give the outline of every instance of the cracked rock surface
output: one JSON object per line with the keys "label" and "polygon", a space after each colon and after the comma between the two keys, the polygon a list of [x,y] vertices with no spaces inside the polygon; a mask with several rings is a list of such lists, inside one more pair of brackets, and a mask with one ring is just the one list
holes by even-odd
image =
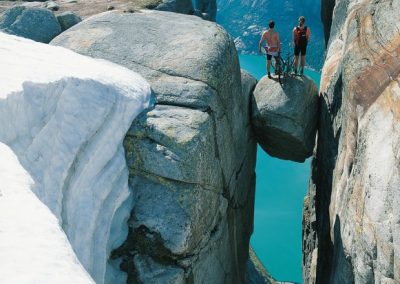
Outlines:
{"label": "cracked rock surface", "polygon": [[[330,31],[327,55],[321,78],[321,97],[318,143],[313,163],[312,174],[308,196],[305,201],[303,224],[304,276],[305,283],[400,283],[400,123],[399,85],[400,77],[400,1],[364,1],[338,0],[333,9],[324,12],[326,31]],[[325,0],[323,7],[327,8],[332,7],[332,1]]]}
{"label": "cracked rock surface", "polygon": [[257,81],[245,72],[241,73],[234,44],[226,32],[216,24],[196,17],[156,11],[141,11],[134,13],[110,12],[95,16],[73,27],[52,41],[53,45],[60,45],[89,56],[106,59],[138,72],[150,82],[154,97],[154,107],[136,119],[128,132],[124,143],[127,161],[130,171],[130,187],[136,197],[129,222],[130,232],[126,242],[111,256],[121,261],[121,269],[128,273],[128,282],[157,283],[239,283],[244,282],[249,240],[253,224],[256,143],[251,131],[249,108],[250,95]]}

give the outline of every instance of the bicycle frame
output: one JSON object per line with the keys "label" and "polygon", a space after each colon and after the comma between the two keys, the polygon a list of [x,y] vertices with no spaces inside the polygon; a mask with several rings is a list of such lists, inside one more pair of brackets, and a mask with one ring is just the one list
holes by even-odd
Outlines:
{"label": "bicycle frame", "polygon": [[284,60],[280,55],[279,58],[281,67],[282,65],[281,71],[283,79],[282,81],[280,77],[279,75],[279,81],[281,84],[285,84],[288,77],[291,76],[291,75],[294,70],[294,61],[293,56],[291,56],[289,52],[288,52],[286,56],[286,60]]}
{"label": "bicycle frame", "polygon": [[[280,84],[284,84],[286,81],[287,77],[291,76],[291,75],[294,70],[294,60],[293,55],[292,57],[289,51],[286,55],[286,60],[283,59],[280,53],[278,57],[275,57],[275,64],[271,64],[275,72],[278,76],[278,79]],[[265,49],[265,47],[263,47],[262,52],[266,57],[267,53]]]}

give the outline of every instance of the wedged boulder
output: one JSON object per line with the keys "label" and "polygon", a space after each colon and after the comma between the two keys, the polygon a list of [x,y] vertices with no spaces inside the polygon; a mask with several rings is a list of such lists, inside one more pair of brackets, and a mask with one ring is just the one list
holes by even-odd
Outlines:
{"label": "wedged boulder", "polygon": [[220,26],[193,16],[157,11],[142,10],[134,13],[108,12],[79,23],[53,40],[51,44],[60,45],[84,54],[109,60],[136,71],[150,82],[155,100],[154,108],[138,117],[131,126],[124,143],[127,161],[130,171],[130,185],[136,198],[129,223],[131,231],[124,245],[113,253],[113,258],[121,262],[121,268],[128,273],[128,278],[145,283],[169,283],[173,278],[176,284],[191,281],[198,283],[231,283],[244,282],[249,240],[252,231],[254,198],[256,145],[250,125],[250,94],[256,80],[245,74],[241,77],[237,55],[234,44],[229,36]]}
{"label": "wedged boulder", "polygon": [[56,16],[57,19],[62,29],[62,31],[64,31],[68,29],[78,23],[82,21],[82,19],[74,13],[70,11],[67,11]]}
{"label": "wedged boulder", "polygon": [[44,43],[48,43],[62,31],[59,23],[53,13],[47,9],[37,8],[31,8],[23,6],[17,6],[7,10],[0,15],[0,30],[1,30],[7,33],[23,37]]}
{"label": "wedged boulder", "polygon": [[255,89],[252,104],[252,123],[258,143],[269,155],[282,159],[303,162],[312,155],[315,139],[317,123],[318,99],[318,91],[317,87],[313,81],[306,77],[289,77],[286,84],[283,87],[277,80],[273,80],[265,76],[260,80]]}

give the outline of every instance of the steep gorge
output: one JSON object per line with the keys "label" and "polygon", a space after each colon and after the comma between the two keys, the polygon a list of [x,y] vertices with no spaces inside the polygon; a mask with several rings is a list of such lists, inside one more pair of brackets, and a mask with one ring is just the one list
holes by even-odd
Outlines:
{"label": "steep gorge", "polygon": [[[80,53],[109,60],[138,72],[150,82],[155,102],[154,108],[141,115],[130,127],[124,143],[129,172],[129,184],[134,201],[129,222],[129,234],[123,245],[113,251],[111,257],[128,275],[128,282],[151,283],[155,281],[234,283],[244,283],[254,199],[254,170],[256,146],[249,115],[250,96],[257,82],[239,68],[236,51],[228,34],[216,25],[193,17],[159,12],[140,11],[133,13],[114,12],[95,16],[63,34],[52,43],[65,46]],[[399,107],[400,0],[380,1],[322,0],[322,11],[328,51],[322,74],[318,137],[309,192],[304,202],[304,283],[399,283],[400,279],[400,199],[399,194],[400,174]],[[62,225],[76,247],[84,246],[69,228],[70,223]],[[2,142],[12,143],[18,140],[5,137],[13,132],[3,131]],[[71,184],[68,178],[55,187],[63,189]],[[51,186],[55,181],[42,174]],[[22,153],[26,150],[21,145],[14,146]],[[73,216],[76,212],[73,205],[68,210]],[[33,149],[32,158],[41,160]],[[120,161],[123,148],[118,148]],[[9,110],[5,104],[2,115]],[[99,266],[90,266],[93,271]]]}

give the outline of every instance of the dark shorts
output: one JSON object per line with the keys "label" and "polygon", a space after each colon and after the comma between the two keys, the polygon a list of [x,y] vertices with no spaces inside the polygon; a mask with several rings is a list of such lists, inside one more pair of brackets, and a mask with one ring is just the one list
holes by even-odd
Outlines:
{"label": "dark shorts", "polygon": [[302,57],[306,55],[307,45],[308,44],[303,44],[305,45],[295,45],[294,52],[295,56],[299,56],[301,52]]}
{"label": "dark shorts", "polygon": [[271,56],[273,55],[267,54],[267,60],[271,60],[272,58],[273,57],[276,59],[279,57],[277,56]]}

